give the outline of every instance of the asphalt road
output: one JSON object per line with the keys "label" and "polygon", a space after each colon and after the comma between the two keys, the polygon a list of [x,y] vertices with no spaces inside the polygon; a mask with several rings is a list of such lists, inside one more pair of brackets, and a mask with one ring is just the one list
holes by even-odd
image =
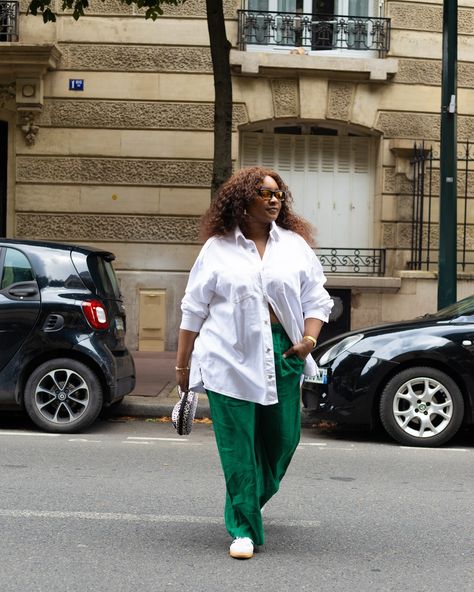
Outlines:
{"label": "asphalt road", "polygon": [[2,417],[0,424],[1,467],[0,504],[0,591],[5,592],[146,592],[177,591],[181,592],[300,591],[474,591],[474,435],[466,434],[442,449],[404,448],[382,437],[369,437],[357,433],[304,430],[302,441],[279,494],[268,504],[265,515],[267,544],[249,561],[232,560],[227,555],[229,540],[223,524],[223,480],[210,425],[197,425],[189,438],[177,437],[169,424],[140,421],[102,421],[81,435],[46,435],[19,420]]}

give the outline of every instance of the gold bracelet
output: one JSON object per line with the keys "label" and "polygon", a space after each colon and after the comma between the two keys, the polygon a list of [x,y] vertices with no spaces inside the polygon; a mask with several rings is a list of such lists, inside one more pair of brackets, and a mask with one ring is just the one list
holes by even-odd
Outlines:
{"label": "gold bracelet", "polygon": [[306,339],[312,342],[313,344],[313,349],[315,348],[317,344],[317,340],[313,337],[309,335],[305,335],[304,337],[303,335],[303,339]]}
{"label": "gold bracelet", "polygon": [[178,371],[185,371],[190,370],[189,366],[183,367],[179,367],[175,366],[175,370]]}

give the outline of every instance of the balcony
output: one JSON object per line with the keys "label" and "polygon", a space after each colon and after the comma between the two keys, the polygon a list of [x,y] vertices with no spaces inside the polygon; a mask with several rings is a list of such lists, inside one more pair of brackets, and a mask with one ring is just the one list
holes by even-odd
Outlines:
{"label": "balcony", "polygon": [[18,41],[19,4],[19,1],[9,0],[0,0],[0,42],[7,42]]}
{"label": "balcony", "polygon": [[302,13],[238,10],[238,31],[237,48],[231,50],[230,61],[234,73],[246,76],[277,76],[300,73],[325,76],[329,72],[343,76],[348,80],[369,80],[376,83],[385,82],[398,71],[398,59],[386,57],[390,47],[390,19],[378,17],[326,15]]}
{"label": "balcony", "polygon": [[257,46],[269,48],[301,48],[309,52],[315,52],[339,50],[374,51],[384,54],[390,49],[390,19],[375,17],[339,15],[325,15],[305,13],[289,13],[262,11],[239,10],[238,44],[240,50],[244,51],[250,46]]}

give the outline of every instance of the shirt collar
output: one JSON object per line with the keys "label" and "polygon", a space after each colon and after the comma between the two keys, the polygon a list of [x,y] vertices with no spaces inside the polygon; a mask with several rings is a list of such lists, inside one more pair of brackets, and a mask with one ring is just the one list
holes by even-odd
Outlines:
{"label": "shirt collar", "polygon": [[[272,240],[279,240],[281,236],[281,230],[275,222],[272,222],[270,230],[269,235]],[[247,240],[238,225],[234,230],[234,237],[236,244],[240,241],[245,243],[249,240]]]}

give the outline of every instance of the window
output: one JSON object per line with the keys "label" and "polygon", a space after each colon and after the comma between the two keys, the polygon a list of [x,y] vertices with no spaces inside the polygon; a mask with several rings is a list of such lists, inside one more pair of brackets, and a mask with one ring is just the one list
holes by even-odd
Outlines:
{"label": "window", "polygon": [[15,0],[2,0],[0,3],[0,42],[5,42],[18,41],[19,2]]}
{"label": "window", "polygon": [[376,24],[368,17],[375,17],[381,9],[378,1],[374,0],[248,0],[244,28],[245,43],[250,50],[261,50],[263,45],[267,50],[288,52],[292,48],[302,47],[307,52],[315,52],[341,50],[358,50],[383,49],[384,32],[379,32],[380,40],[375,33],[384,26],[381,22]]}
{"label": "window", "polygon": [[16,283],[23,282],[34,281],[35,279],[30,263],[24,254],[15,249],[8,248],[5,255],[4,264],[0,289],[4,289],[9,286]]}

